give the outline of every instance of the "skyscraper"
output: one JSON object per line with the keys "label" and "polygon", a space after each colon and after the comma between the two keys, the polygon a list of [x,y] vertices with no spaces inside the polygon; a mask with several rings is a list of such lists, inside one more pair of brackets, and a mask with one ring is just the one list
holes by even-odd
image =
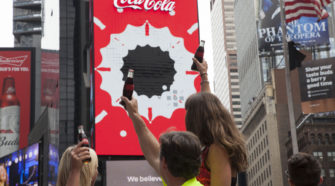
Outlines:
{"label": "skyscraper", "polygon": [[213,50],[214,72],[215,81],[214,85],[214,89],[216,94],[220,99],[224,105],[232,114],[238,127],[241,127],[242,123],[240,101],[239,76],[237,67],[236,44],[235,34],[234,13],[234,0],[211,0],[210,4],[211,10],[211,17],[213,41]]}

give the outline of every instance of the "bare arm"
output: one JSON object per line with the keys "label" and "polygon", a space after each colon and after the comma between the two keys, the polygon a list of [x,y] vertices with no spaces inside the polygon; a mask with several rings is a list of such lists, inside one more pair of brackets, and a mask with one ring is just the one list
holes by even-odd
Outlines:
{"label": "bare arm", "polygon": [[67,178],[66,186],[80,186],[80,172],[83,165],[83,160],[90,158],[90,155],[89,148],[85,147],[81,147],[84,143],[84,141],[81,141],[71,152],[71,168],[68,179]]}
{"label": "bare arm", "polygon": [[202,60],[204,61],[201,63],[195,58],[193,58],[193,60],[196,65],[198,70],[199,70],[201,78],[201,92],[211,92],[209,84],[207,71],[208,69],[208,65],[206,60]]}
{"label": "bare arm", "polygon": [[160,164],[160,145],[158,141],[152,133],[148,128],[138,112],[138,107],[137,100],[133,97],[131,101],[126,98],[127,97],[122,97],[122,99],[125,103],[126,105],[126,109],[132,121],[139,140],[140,145],[143,153],[145,157],[149,163],[155,170],[160,176],[159,166]]}
{"label": "bare arm", "polygon": [[216,144],[212,144],[209,149],[208,160],[208,165],[211,171],[211,186],[231,186],[231,182],[232,172],[228,154],[223,148]]}

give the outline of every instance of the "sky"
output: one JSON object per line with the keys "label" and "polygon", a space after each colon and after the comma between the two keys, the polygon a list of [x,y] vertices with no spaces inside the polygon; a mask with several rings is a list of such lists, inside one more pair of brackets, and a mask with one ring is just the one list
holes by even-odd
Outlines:
{"label": "sky", "polygon": [[[205,52],[204,57],[208,63],[209,67],[208,72],[209,76],[209,80],[211,84],[211,88],[212,86],[213,87],[213,81],[214,77],[213,70],[213,59],[212,54],[213,56],[212,47],[212,41],[210,13],[210,0],[198,0],[199,14],[199,19],[200,35],[200,39],[206,41],[205,48]],[[214,90],[213,88],[212,87],[212,92]]]}
{"label": "sky", "polygon": [[14,37],[12,33],[12,27],[13,27],[12,23],[13,13],[12,6],[13,0],[1,0],[0,5],[0,23],[1,27],[0,32],[0,47],[13,47],[14,45]]}
{"label": "sky", "polygon": [[[205,48],[205,54],[204,58],[205,58],[209,65],[209,79],[212,84],[213,80],[213,73],[212,60],[213,62],[212,53],[212,44],[211,31],[210,8],[210,0],[198,0],[199,14],[200,37],[200,39],[206,41]],[[12,33],[12,26],[13,28],[12,21],[13,13],[12,6],[13,0],[1,0],[0,5],[0,23],[1,27],[0,32],[0,47],[14,47],[14,37]]]}

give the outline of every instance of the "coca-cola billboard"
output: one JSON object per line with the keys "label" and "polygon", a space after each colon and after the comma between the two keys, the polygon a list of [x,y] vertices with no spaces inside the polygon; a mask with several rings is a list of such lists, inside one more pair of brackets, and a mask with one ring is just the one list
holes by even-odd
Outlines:
{"label": "coca-cola billboard", "polygon": [[184,104],[187,98],[192,94],[200,91],[200,78],[198,72],[191,71],[192,58],[199,44],[199,34],[197,0],[190,0],[186,1],[180,0],[94,0],[94,7],[94,72],[95,144],[96,151],[100,155],[138,155],[142,154],[135,131],[126,111],[120,103],[124,85],[129,69],[134,69],[134,90],[133,94],[138,100],[140,114],[156,137],[170,128],[178,130],[185,130],[185,113]]}
{"label": "coca-cola billboard", "polygon": [[33,96],[31,91],[33,81],[31,81],[32,73],[32,64],[34,60],[33,49],[29,48],[0,48],[0,157],[13,152],[27,145],[27,140],[33,115],[31,107],[31,99]]}

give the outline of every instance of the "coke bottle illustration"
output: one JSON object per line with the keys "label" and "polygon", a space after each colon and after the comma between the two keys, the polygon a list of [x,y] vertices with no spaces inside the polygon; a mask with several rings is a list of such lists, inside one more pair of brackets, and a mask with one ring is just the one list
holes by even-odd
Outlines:
{"label": "coke bottle illustration", "polygon": [[0,153],[0,157],[7,154],[11,153],[19,149],[19,145],[20,123],[20,103],[16,95],[15,85],[15,81],[13,77],[6,77],[3,81],[3,85],[1,98],[0,103],[0,139],[2,143],[0,143],[0,147],[1,149]]}
{"label": "coke bottle illustration", "polygon": [[[198,47],[194,56],[200,63],[202,63],[204,54],[204,49],[205,41],[203,40],[201,40],[199,47]],[[191,69],[191,70],[198,71],[196,64],[193,62]]]}
{"label": "coke bottle illustration", "polygon": [[[84,131],[83,126],[84,125],[79,125],[78,128],[78,138],[79,142],[84,141],[86,142],[81,146],[85,147],[89,147],[89,144],[88,139]],[[90,162],[91,160],[91,158],[89,158],[82,161],[86,164]]]}
{"label": "coke bottle illustration", "polygon": [[43,82],[42,91],[41,105],[43,109],[41,109],[43,113],[43,111],[45,107],[54,107],[54,102],[56,90],[56,85],[57,83],[55,79],[47,79]]}
{"label": "coke bottle illustration", "polygon": [[[134,89],[134,85],[133,81],[134,71],[133,69],[129,69],[126,81],[125,82],[123,90],[123,96],[127,97],[130,101],[132,98],[133,91]],[[125,104],[122,100],[120,103],[121,104],[124,106],[125,106]]]}

